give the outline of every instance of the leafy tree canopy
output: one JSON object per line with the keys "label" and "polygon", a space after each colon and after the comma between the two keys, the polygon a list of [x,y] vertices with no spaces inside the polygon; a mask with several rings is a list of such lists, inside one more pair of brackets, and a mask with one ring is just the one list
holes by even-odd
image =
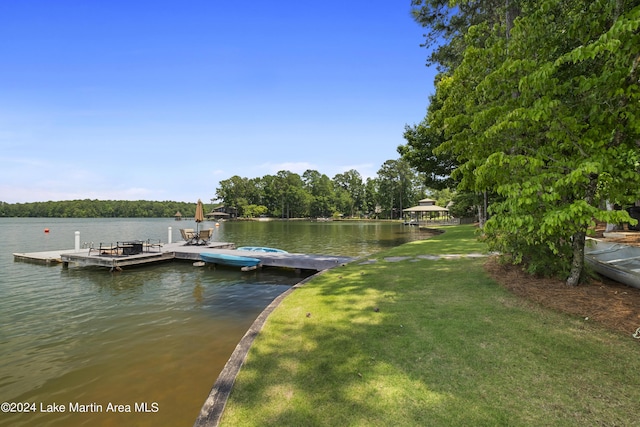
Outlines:
{"label": "leafy tree canopy", "polygon": [[[416,15],[419,22],[435,31],[449,30],[438,24],[449,22],[455,31],[444,34],[449,47],[459,53],[454,61],[433,57],[441,62],[443,72],[436,81],[436,91],[423,126],[443,138],[427,150],[423,149],[423,165],[438,164],[431,155],[441,160],[454,159],[457,164],[451,176],[459,182],[459,188],[478,193],[487,191],[498,196],[490,206],[491,217],[484,228],[491,247],[511,256],[512,262],[524,264],[532,272],[548,272],[565,275],[568,284],[575,285],[583,275],[585,236],[595,221],[622,222],[631,220],[625,212],[605,209],[607,202],[628,205],[640,198],[640,86],[638,69],[640,64],[640,7],[637,1],[617,1],[540,0],[521,2],[507,0],[486,8],[492,2],[470,1],[443,2],[433,1],[414,2],[423,11],[446,10],[443,14],[429,17],[426,12]],[[410,138],[406,155],[410,160],[417,151]],[[455,23],[469,23],[468,29]]]}

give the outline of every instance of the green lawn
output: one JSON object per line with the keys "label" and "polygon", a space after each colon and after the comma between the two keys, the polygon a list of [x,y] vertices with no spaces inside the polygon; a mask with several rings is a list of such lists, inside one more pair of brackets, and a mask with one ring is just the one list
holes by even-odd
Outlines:
{"label": "green lawn", "polygon": [[[357,262],[330,271],[297,288],[274,312],[255,341],[234,386],[220,425],[235,426],[508,426],[639,425],[638,406],[640,399],[640,347],[632,338],[615,334],[579,319],[541,308],[508,293],[485,275],[482,258],[428,260],[416,257],[427,254],[458,254],[484,251],[483,245],[476,240],[472,226],[446,228],[446,233],[424,241],[411,243],[368,257],[378,261],[364,265]],[[410,257],[402,261],[390,262],[391,257]]]}

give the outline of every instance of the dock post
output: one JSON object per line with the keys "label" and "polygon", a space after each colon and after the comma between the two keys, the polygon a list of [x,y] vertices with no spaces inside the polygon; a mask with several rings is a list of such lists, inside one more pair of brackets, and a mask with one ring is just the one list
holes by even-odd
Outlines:
{"label": "dock post", "polygon": [[171,244],[172,242],[172,228],[170,225],[168,228],[168,244]]}
{"label": "dock post", "polygon": [[80,250],[80,233],[79,231],[75,231],[75,252],[79,252]]}

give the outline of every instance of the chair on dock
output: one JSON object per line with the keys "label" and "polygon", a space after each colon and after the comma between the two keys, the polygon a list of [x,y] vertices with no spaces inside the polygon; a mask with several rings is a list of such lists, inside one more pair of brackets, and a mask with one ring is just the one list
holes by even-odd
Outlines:
{"label": "chair on dock", "polygon": [[200,230],[200,231],[198,235],[198,244],[208,244],[213,234],[214,229],[212,228],[208,228],[210,229],[206,229]]}
{"label": "chair on dock", "polygon": [[185,240],[187,244],[192,244],[196,236],[195,233],[196,232],[192,229],[180,229],[181,237],[182,235],[183,240]]}

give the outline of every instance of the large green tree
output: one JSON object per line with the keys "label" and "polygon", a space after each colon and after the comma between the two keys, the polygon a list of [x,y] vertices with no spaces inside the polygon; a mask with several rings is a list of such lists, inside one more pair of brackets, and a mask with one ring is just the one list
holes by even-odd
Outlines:
{"label": "large green tree", "polygon": [[304,183],[304,187],[311,197],[309,211],[310,209],[310,216],[315,218],[322,217],[328,217],[332,215],[335,210],[335,206],[333,204],[333,184],[330,178],[326,175],[321,173],[316,170],[308,170],[304,172],[302,179]]}
{"label": "large green tree", "polygon": [[639,149],[640,134],[638,121],[640,104],[638,73],[640,58],[640,9],[638,2],[614,1],[541,0],[524,3],[518,6],[519,19],[507,19],[513,11],[508,6],[494,16],[505,16],[503,20],[487,20],[471,26],[465,34],[462,61],[438,81],[436,93],[439,109],[430,111],[429,125],[443,131],[445,140],[434,152],[456,157],[460,165],[454,174],[463,188],[479,192],[488,190],[497,193],[500,199],[491,205],[492,218],[486,223],[485,232],[492,247],[512,256],[514,262],[523,263],[533,272],[552,272],[565,275],[568,284],[576,285],[583,274],[585,235],[594,220],[617,222],[630,220],[624,211],[606,211],[605,201],[627,204],[640,198]]}
{"label": "large green tree", "polygon": [[357,170],[352,169],[342,173],[338,174],[334,176],[333,181],[337,187],[337,190],[342,189],[346,194],[343,198],[345,201],[345,207],[351,217],[354,217],[356,212],[362,208],[364,193],[364,184],[361,175]]}
{"label": "large green tree", "polygon": [[279,215],[275,212],[277,216],[284,218],[291,218],[308,216],[310,199],[307,192],[304,191],[304,183],[300,175],[288,171],[282,170],[277,173],[272,184],[272,188],[280,204],[279,211]]}
{"label": "large green tree", "polygon": [[219,182],[219,186],[216,192],[216,197],[221,200],[226,206],[238,209],[238,215],[244,215],[243,209],[246,206],[253,203],[252,197],[255,193],[255,183],[252,183],[249,179],[235,175],[230,178]]}
{"label": "large green tree", "polygon": [[412,127],[408,126],[405,127],[404,137],[407,141],[407,144],[399,146],[397,150],[402,157],[411,166],[421,173],[424,178],[424,185],[429,188],[437,190],[454,187],[456,184],[451,175],[456,166],[455,158],[444,153],[436,155],[434,151],[444,142],[444,136],[442,131],[436,128],[429,126],[427,119],[420,124]]}
{"label": "large green tree", "polygon": [[413,18],[426,29],[424,47],[429,48],[430,52],[427,61],[427,65],[436,65],[440,71],[447,73],[455,69],[462,60],[467,46],[465,38],[468,29],[474,26],[487,23],[491,26],[501,23],[505,23],[506,31],[510,30],[516,17],[520,12],[520,3],[525,0],[411,0]]}
{"label": "large green tree", "polygon": [[404,159],[388,160],[381,166],[378,172],[378,190],[383,211],[387,211],[390,219],[397,219],[402,217],[403,213],[403,209],[409,207],[417,202],[417,194],[415,190],[415,173]]}

